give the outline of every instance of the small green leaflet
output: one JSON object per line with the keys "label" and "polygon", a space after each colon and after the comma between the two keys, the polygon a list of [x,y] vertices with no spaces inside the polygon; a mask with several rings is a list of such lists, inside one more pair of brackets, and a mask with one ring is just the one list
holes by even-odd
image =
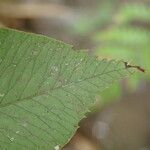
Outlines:
{"label": "small green leaflet", "polygon": [[0,31],[0,149],[17,150],[52,150],[57,146],[62,147],[72,136],[76,130],[79,121],[83,118],[85,113],[89,111],[90,106],[94,103],[96,94],[105,88],[114,81],[126,76],[130,73],[132,68],[127,68],[123,61],[105,60],[98,60],[81,51],[77,51],[73,50],[72,46],[45,36],[21,32],[14,30],[2,28]]}

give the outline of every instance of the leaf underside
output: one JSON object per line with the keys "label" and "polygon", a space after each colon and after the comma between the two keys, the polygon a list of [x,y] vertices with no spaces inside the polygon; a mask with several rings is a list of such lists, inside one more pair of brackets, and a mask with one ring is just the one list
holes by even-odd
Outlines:
{"label": "leaf underside", "polygon": [[130,74],[130,68],[126,68],[122,61],[106,60],[98,60],[94,57],[89,56],[86,53],[79,51],[72,50],[72,46],[64,43],[44,36],[21,32],[3,28],[5,29],[0,29],[0,149],[13,150],[53,150],[55,146],[59,145],[61,147],[69,140],[76,130],[78,123],[83,117],[95,100],[95,95],[100,91],[107,87],[112,81],[117,80]]}

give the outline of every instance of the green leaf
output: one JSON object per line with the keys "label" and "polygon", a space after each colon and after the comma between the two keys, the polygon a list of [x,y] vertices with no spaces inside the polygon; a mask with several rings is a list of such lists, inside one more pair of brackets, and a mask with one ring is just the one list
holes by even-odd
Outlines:
{"label": "green leaf", "polygon": [[69,140],[76,130],[78,123],[83,117],[95,100],[95,95],[109,85],[112,81],[117,80],[130,74],[130,70],[127,69],[122,61],[116,61],[98,60],[94,57],[89,56],[83,52],[78,51],[74,51],[70,45],[64,43],[44,36],[21,32],[8,29],[0,29],[0,149],[23,150],[53,150],[56,145],[61,147]]}

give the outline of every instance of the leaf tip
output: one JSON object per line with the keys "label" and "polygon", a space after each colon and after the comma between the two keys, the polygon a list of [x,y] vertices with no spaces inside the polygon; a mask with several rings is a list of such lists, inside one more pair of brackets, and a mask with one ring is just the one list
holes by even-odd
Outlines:
{"label": "leaf tip", "polygon": [[129,64],[128,62],[124,62],[125,68],[133,68],[137,69],[137,70],[142,72],[145,73],[145,69],[142,68],[142,67],[134,65]]}

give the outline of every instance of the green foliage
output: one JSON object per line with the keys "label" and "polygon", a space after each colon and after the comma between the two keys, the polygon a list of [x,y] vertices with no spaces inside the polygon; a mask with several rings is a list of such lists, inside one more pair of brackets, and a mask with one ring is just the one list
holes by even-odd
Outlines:
{"label": "green foliage", "polygon": [[115,80],[117,80],[131,73],[128,67],[127,69],[122,61],[116,61],[98,60],[94,57],[89,56],[83,52],[73,50],[71,45],[43,36],[6,29],[0,29],[0,149],[23,150],[53,150],[56,145],[62,147],[70,138],[74,133],[77,128],[78,124],[95,100],[95,96],[102,90]]}
{"label": "green foliage", "polygon": [[149,6],[142,3],[128,3],[124,5],[120,8],[119,13],[117,13],[116,18],[119,21],[123,24],[126,23],[128,23],[133,20],[147,21],[149,22],[150,15],[150,11]]}

